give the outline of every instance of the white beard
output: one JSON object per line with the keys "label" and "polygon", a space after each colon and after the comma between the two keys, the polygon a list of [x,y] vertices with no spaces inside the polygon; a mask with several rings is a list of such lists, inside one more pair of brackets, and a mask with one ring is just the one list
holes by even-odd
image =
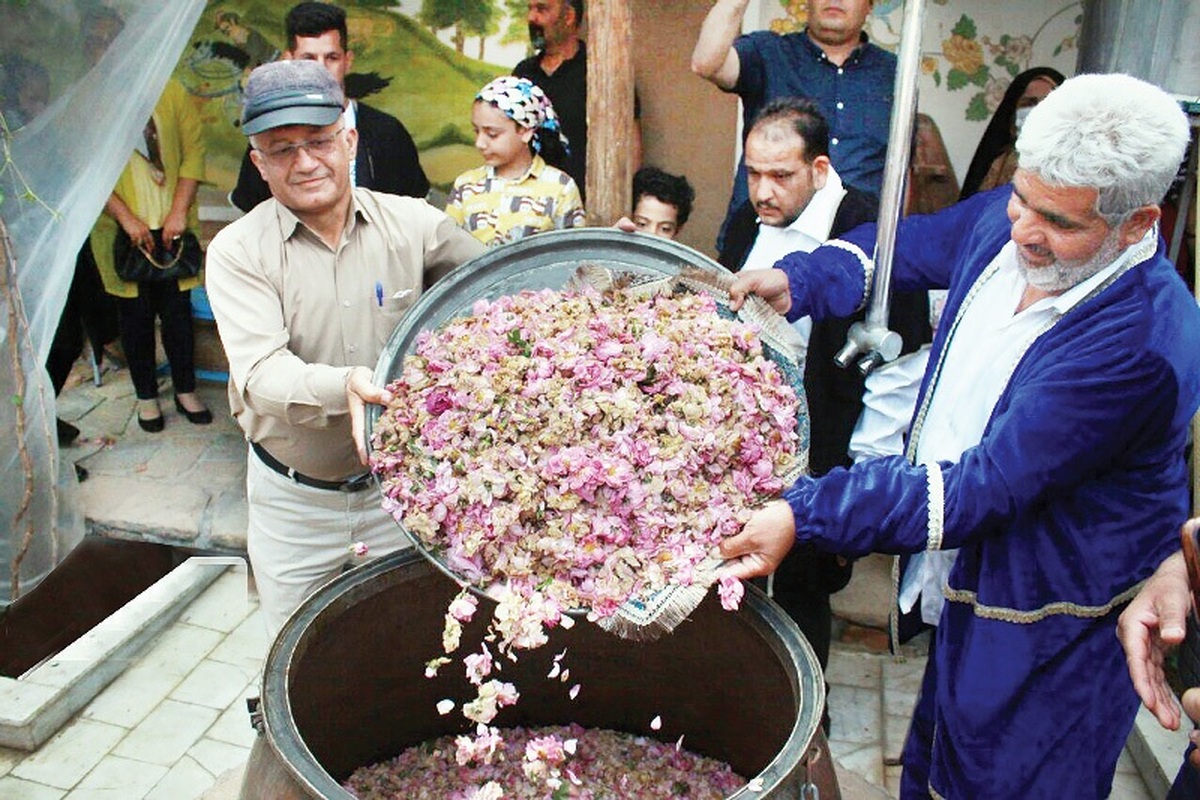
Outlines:
{"label": "white beard", "polygon": [[1016,251],[1018,271],[1030,287],[1042,291],[1052,293],[1061,293],[1083,282],[1114,262],[1122,251],[1119,242],[1119,233],[1115,228],[1107,235],[1093,255],[1086,259],[1071,261],[1057,261],[1045,266],[1029,266],[1026,262],[1019,246]]}

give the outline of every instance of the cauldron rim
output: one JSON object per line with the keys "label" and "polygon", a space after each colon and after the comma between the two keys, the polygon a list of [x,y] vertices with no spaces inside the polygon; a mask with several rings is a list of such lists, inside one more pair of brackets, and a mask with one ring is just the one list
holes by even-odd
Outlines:
{"label": "cauldron rim", "polygon": [[[424,556],[411,550],[404,550],[374,560],[341,575],[322,586],[292,613],[271,645],[264,667],[261,687],[262,737],[292,779],[316,797],[355,800],[355,796],[343,788],[325,769],[306,744],[295,722],[288,690],[294,665],[305,652],[305,638],[315,620],[336,607],[348,588],[365,583],[409,564],[430,563]],[[785,742],[772,759],[757,775],[748,777],[762,779],[762,786],[753,792],[745,785],[724,800],[762,799],[781,786],[792,776],[819,728],[825,700],[824,679],[814,652],[794,621],[756,586],[747,584],[741,607],[756,612],[745,617],[753,627],[776,634],[765,641],[782,656],[793,655],[796,662],[805,662],[814,669],[790,675],[802,704]]]}

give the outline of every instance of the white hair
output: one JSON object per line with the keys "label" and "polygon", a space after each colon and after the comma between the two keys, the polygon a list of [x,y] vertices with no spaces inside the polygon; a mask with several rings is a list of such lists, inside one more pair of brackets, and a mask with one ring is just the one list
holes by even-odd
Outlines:
{"label": "white hair", "polygon": [[1124,74],[1092,74],[1069,78],[1031,111],[1016,140],[1020,168],[1035,172],[1041,180],[1055,185],[1098,189],[1096,210],[1111,226],[1138,207],[1161,203],[1177,173],[1190,137],[1187,119],[1176,100],[1156,86]]}

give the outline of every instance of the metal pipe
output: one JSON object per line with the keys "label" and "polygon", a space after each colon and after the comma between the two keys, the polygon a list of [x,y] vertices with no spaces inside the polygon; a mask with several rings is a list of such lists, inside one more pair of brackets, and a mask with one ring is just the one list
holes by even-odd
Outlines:
{"label": "metal pipe", "polygon": [[907,0],[902,26],[887,155],[885,159],[876,245],[873,257],[875,266],[870,300],[865,323],[856,323],[849,332],[846,344],[836,357],[836,362],[844,368],[859,355],[858,369],[865,375],[878,366],[896,358],[902,346],[900,336],[888,328],[892,265],[896,232],[903,205],[917,104],[917,85],[925,0]]}

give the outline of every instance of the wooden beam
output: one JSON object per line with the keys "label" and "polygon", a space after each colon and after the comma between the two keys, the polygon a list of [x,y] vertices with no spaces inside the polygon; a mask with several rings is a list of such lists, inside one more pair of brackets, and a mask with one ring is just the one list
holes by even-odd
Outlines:
{"label": "wooden beam", "polygon": [[589,225],[609,225],[628,212],[632,186],[632,162],[635,147],[634,114],[634,69],[631,0],[587,0],[588,60],[587,91],[588,143],[586,189],[588,220]]}

